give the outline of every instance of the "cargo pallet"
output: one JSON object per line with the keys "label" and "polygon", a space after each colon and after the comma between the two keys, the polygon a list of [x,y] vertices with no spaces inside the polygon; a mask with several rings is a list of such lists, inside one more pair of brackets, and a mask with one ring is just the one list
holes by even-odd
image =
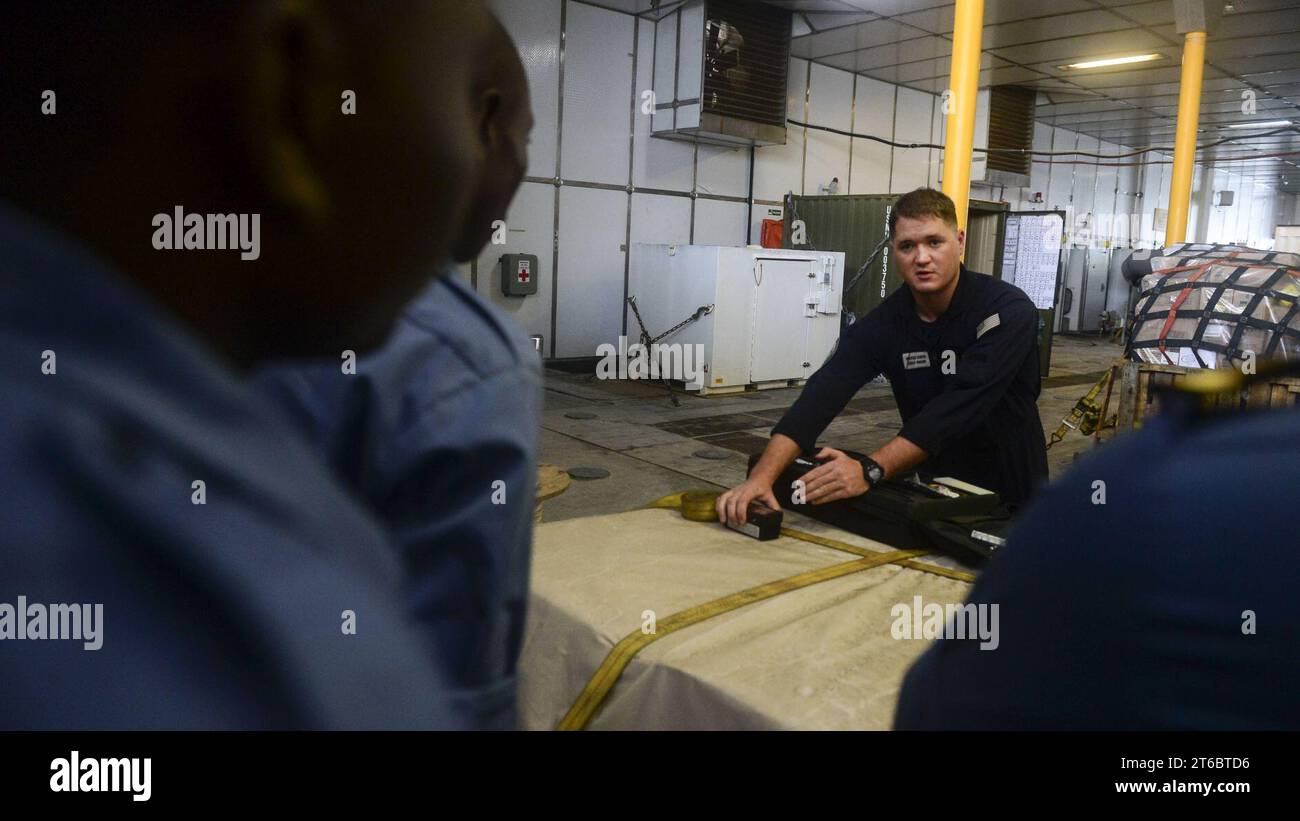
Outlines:
{"label": "cargo pallet", "polygon": [[[1112,412],[1110,408],[1111,394],[1117,380],[1119,385],[1116,429],[1120,431],[1140,429],[1144,418],[1158,411],[1158,389],[1177,386],[1191,374],[1197,373],[1199,369],[1126,360],[1122,359],[1114,362],[1112,369],[1113,377],[1102,406],[1101,419],[1108,419]],[[1261,378],[1236,391],[1219,394],[1211,400],[1212,407],[1228,410],[1293,407],[1300,401],[1300,377],[1277,376]],[[1099,427],[1094,436],[1101,441],[1103,427]]]}

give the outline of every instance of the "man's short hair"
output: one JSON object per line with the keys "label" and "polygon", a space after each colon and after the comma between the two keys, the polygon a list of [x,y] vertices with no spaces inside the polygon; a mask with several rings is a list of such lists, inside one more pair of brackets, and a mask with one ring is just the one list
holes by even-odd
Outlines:
{"label": "man's short hair", "polygon": [[894,233],[897,220],[901,217],[912,219],[935,217],[941,219],[955,231],[959,230],[955,204],[947,195],[938,190],[926,187],[922,187],[905,194],[896,201],[890,213],[888,223],[890,234]]}

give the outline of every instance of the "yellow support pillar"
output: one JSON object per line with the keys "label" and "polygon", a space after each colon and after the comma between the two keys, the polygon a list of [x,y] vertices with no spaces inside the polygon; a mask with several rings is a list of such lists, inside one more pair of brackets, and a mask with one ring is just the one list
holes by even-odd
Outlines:
{"label": "yellow support pillar", "polygon": [[1166,244],[1185,242],[1195,157],[1204,64],[1206,32],[1201,31],[1186,32],[1182,60],[1179,102],[1174,156],[1167,219]]}
{"label": "yellow support pillar", "polygon": [[956,0],[949,91],[946,101],[947,117],[943,167],[942,191],[955,203],[959,229],[966,230],[976,107],[979,75],[984,4],[983,0]]}

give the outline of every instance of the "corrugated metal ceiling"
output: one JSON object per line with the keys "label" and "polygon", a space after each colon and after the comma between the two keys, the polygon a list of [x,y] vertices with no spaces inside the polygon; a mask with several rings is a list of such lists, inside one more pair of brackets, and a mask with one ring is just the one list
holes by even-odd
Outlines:
{"label": "corrugated metal ceiling", "polygon": [[[1173,0],[986,0],[981,86],[1008,84],[1032,86],[1042,92],[1035,116],[1037,120],[1130,147],[1172,146],[1175,127],[1182,38],[1175,32]],[[1231,136],[1234,142],[1207,151],[1200,157],[1274,187],[1287,178],[1285,190],[1300,191],[1300,135],[1292,134],[1263,138],[1225,126],[1237,122],[1288,119],[1300,124],[1300,0],[1235,0],[1208,41],[1200,124],[1200,144]],[[796,27],[805,33],[794,38],[791,55],[928,92],[940,92],[947,86],[954,5],[930,0],[764,0],[796,12]],[[1059,68],[1069,61],[1137,53],[1159,53],[1162,59],[1140,65],[1069,71]],[[1295,156],[1229,161],[1233,157],[1293,151]],[[1254,91],[1256,113],[1242,113],[1243,91]]]}

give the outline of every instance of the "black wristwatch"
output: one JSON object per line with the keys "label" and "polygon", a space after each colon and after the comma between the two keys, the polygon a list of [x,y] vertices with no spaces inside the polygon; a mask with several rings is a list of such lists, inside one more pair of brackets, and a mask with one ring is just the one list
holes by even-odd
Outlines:
{"label": "black wristwatch", "polygon": [[881,465],[869,457],[864,456],[857,458],[863,468],[863,473],[869,489],[873,488],[884,479],[885,471]]}

